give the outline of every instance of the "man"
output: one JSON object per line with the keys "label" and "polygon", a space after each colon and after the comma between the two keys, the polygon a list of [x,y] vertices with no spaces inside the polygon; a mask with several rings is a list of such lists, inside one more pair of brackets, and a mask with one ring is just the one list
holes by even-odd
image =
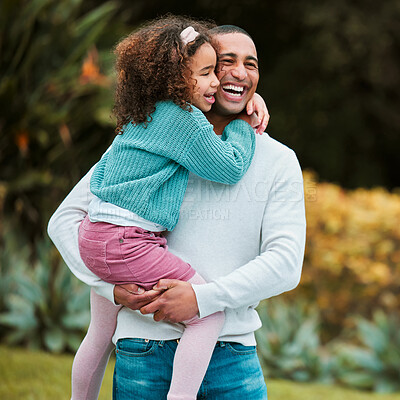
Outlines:
{"label": "man", "polygon": [[[305,240],[305,224],[303,191],[301,170],[293,151],[264,134],[257,137],[256,151],[250,168],[238,184],[231,186],[210,182],[191,174],[177,227],[167,234],[169,249],[188,262],[207,280],[207,284],[193,286],[186,282],[167,280],[160,281],[157,289],[143,293],[134,285],[115,287],[100,281],[89,272],[77,258],[78,248],[71,245],[65,246],[65,229],[76,237],[76,227],[90,199],[88,188],[90,173],[78,184],[57,211],[49,224],[49,233],[75,275],[110,300],[126,306],[120,310],[114,338],[117,342],[114,393],[115,399],[165,399],[171,377],[173,356],[183,327],[177,322],[189,319],[198,313],[202,317],[224,310],[226,321],[198,395],[198,399],[240,399],[263,400],[267,398],[266,387],[256,353],[254,331],[261,326],[255,307],[259,301],[292,289],[297,286],[300,279]],[[255,92],[259,78],[256,48],[248,34],[238,27],[223,26],[213,29],[219,47],[217,75],[220,81],[215,107],[206,115],[216,132],[222,134],[224,127],[241,112]]]}

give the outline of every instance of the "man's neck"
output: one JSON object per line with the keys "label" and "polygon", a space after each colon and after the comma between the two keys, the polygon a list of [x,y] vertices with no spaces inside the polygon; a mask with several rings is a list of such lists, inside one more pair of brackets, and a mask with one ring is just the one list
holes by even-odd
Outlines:
{"label": "man's neck", "polygon": [[230,122],[236,118],[236,114],[230,115],[221,115],[217,114],[211,110],[212,111],[210,111],[204,114],[208,120],[214,127],[214,132],[217,134],[222,135],[223,132],[225,128]]}

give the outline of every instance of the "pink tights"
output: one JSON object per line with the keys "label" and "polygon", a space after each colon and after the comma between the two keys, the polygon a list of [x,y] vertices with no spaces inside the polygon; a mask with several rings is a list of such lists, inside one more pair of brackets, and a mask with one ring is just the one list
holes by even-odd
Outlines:
{"label": "pink tights", "polygon": [[88,331],[75,356],[72,368],[72,400],[97,400],[105,370],[110,355],[114,347],[112,339],[116,326],[117,316],[121,306],[116,306],[105,298],[99,295],[92,289],[90,295],[91,320]]}
{"label": "pink tights", "polygon": [[[122,306],[116,306],[91,290],[91,321],[87,334],[78,350],[73,363],[72,372],[72,400],[97,400],[105,369],[111,352],[114,347],[111,340],[115,330],[117,315]],[[175,354],[171,384],[166,400],[195,400],[206,371],[216,342],[224,322],[224,312],[219,312],[201,319],[196,316],[190,320],[184,322],[185,328]],[[204,280],[197,272],[188,282],[196,284],[205,284]]]}

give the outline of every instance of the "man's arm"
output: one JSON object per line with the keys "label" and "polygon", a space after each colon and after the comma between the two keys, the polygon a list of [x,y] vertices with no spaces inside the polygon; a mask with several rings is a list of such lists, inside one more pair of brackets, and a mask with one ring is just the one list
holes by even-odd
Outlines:
{"label": "man's arm", "polygon": [[[155,316],[156,320],[167,319],[175,322],[190,318],[199,312],[200,318],[228,308],[235,308],[252,305],[263,299],[269,298],[290,290],[296,287],[300,279],[304,253],[305,241],[305,217],[303,187],[301,170],[294,152],[290,152],[281,160],[281,164],[264,211],[261,234],[260,255],[228,275],[203,285],[190,285],[185,282],[170,280],[161,280],[158,286],[162,289],[169,288],[158,300],[140,309],[144,313],[159,311]],[[183,305],[182,298],[186,299]]]}
{"label": "man's arm", "polygon": [[114,303],[114,293],[113,295],[114,286],[103,281],[88,269],[83,262],[80,256],[78,241],[78,236],[79,226],[82,220],[86,217],[89,204],[93,197],[90,191],[90,180],[94,166],[78,183],[72,190],[60,205],[51,218],[48,225],[48,234],[73,274],[80,280],[92,287],[101,295]]}
{"label": "man's arm", "polygon": [[90,180],[94,166],[78,183],[72,190],[54,213],[49,222],[48,227],[48,234],[59,251],[67,265],[75,276],[83,282],[94,288],[98,294],[103,296],[115,304],[120,304],[128,307],[132,309],[138,309],[156,298],[161,292],[150,291],[144,292],[143,289],[134,284],[130,284],[117,286],[104,282],[88,269],[83,262],[80,256],[78,241],[78,236],[79,226],[81,222],[87,215],[89,204],[94,195],[90,192]]}

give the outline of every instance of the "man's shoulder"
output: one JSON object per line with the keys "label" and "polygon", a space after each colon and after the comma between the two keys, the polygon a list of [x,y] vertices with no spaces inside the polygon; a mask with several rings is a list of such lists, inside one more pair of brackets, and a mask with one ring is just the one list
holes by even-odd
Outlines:
{"label": "man's shoulder", "polygon": [[267,134],[266,132],[261,135],[257,135],[256,150],[251,166],[251,173],[252,179],[261,180],[271,180],[281,177],[278,179],[285,179],[291,176],[298,179],[301,174],[301,168],[295,152],[290,148]]}
{"label": "man's shoulder", "polygon": [[257,135],[256,149],[257,155],[264,159],[268,159],[271,161],[275,162],[280,159],[288,157],[292,158],[296,156],[295,152],[290,148],[284,144],[273,138],[265,132],[261,135]]}

